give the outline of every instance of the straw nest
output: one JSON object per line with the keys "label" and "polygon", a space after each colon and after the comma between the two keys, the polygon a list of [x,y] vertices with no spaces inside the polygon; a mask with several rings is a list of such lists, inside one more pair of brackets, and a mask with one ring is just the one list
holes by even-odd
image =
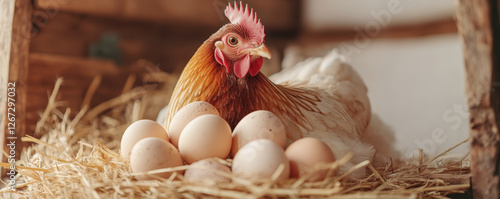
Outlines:
{"label": "straw nest", "polygon": [[[435,162],[438,157],[428,159],[421,155],[419,159],[409,160],[403,164],[396,165],[389,162],[385,167],[375,168],[367,161],[361,163],[346,173],[328,177],[322,182],[308,182],[303,179],[291,179],[284,183],[269,182],[261,184],[254,184],[244,179],[236,178],[230,183],[213,186],[183,182],[183,175],[173,175],[168,179],[162,179],[147,181],[136,181],[129,167],[129,163],[123,160],[118,153],[120,140],[125,129],[134,121],[141,118],[145,111],[148,94],[152,91],[142,87],[132,89],[118,97],[87,111],[85,107],[72,118],[70,109],[62,110],[55,98],[63,79],[58,79],[48,105],[37,126],[37,132],[44,134],[39,140],[33,137],[24,137],[22,141],[35,143],[23,152],[21,160],[17,162],[17,188],[14,193],[7,188],[0,190],[4,197],[33,198],[285,198],[319,198],[323,197],[334,198],[444,198],[448,195],[467,192],[470,186],[469,181],[470,170],[467,164],[467,154],[461,160],[453,161],[442,160],[432,168],[428,163]],[[363,179],[349,179],[348,174],[356,169],[367,169],[368,176]],[[182,166],[152,172],[165,172],[175,170],[185,170],[190,166]],[[328,167],[334,169],[350,158],[344,157]],[[219,160],[229,166],[232,160]],[[10,165],[2,163],[3,168]]]}

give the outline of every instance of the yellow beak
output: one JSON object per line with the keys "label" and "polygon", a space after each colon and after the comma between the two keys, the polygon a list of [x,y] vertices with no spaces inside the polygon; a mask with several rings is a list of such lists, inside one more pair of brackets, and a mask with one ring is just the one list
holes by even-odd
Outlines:
{"label": "yellow beak", "polygon": [[262,44],[262,45],[256,48],[254,48],[248,49],[248,52],[250,52],[250,55],[254,55],[262,57],[269,59],[271,59],[271,54],[268,48],[265,44]]}

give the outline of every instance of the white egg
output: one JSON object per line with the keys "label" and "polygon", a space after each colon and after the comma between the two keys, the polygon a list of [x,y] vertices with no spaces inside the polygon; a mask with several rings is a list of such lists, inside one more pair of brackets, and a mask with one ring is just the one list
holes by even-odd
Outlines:
{"label": "white egg", "polygon": [[247,179],[254,182],[263,182],[271,180],[273,175],[277,175],[276,181],[283,181],[289,179],[290,167],[289,162],[282,148],[270,140],[264,139],[258,139],[260,140],[255,140],[242,147],[233,159],[232,170],[233,174],[236,176]]}
{"label": "white egg", "polygon": [[320,181],[326,178],[328,174],[335,175],[337,170],[320,169],[317,167],[325,164],[329,164],[334,163],[336,159],[334,154],[328,145],[322,141],[316,138],[309,137],[300,139],[294,142],[286,149],[285,153],[290,162],[291,170],[291,178],[297,178],[306,177],[308,181]]}
{"label": "white egg", "polygon": [[272,112],[263,110],[259,110],[251,113],[246,116],[238,123],[233,132],[232,137],[232,149],[231,154],[234,156],[238,151],[242,147],[248,143],[254,140],[261,139],[268,139],[274,142],[283,149],[286,143],[286,134],[285,127],[281,120]]}
{"label": "white egg", "polygon": [[[177,149],[170,143],[162,139],[156,138],[146,138],[139,141],[133,148],[130,157],[130,163],[132,172],[137,173],[143,173],[154,170],[173,167],[182,166],[183,162],[179,153]],[[139,180],[149,180],[156,179],[152,176],[143,174],[134,176]],[[154,176],[164,178],[169,178],[172,174],[172,172],[167,172],[163,173],[154,174]]]}
{"label": "white egg", "polygon": [[172,119],[168,128],[168,134],[170,138],[171,143],[176,147],[178,147],[178,144],[181,132],[182,132],[186,125],[194,119],[202,115],[209,114],[219,115],[217,110],[214,106],[207,102],[201,101],[196,101],[198,102],[193,102],[185,106],[178,111]]}
{"label": "white egg", "polygon": [[125,131],[122,137],[120,148],[121,148],[120,153],[125,160],[129,160],[132,149],[136,143],[145,138],[150,137],[154,137],[162,139],[168,141],[169,139],[166,131],[161,125],[154,121],[144,119],[146,120],[139,120],[131,124]]}
{"label": "white egg", "polygon": [[208,159],[204,159],[196,162],[190,165],[190,166],[186,171],[184,176],[184,180],[191,183],[198,184],[212,185],[216,185],[220,183],[227,183],[231,182],[230,176],[231,172],[229,167],[221,163],[215,158]]}
{"label": "white egg", "polygon": [[186,125],[179,138],[179,151],[184,160],[189,164],[203,159],[215,157],[225,159],[228,155],[231,149],[231,129],[228,123],[218,115],[206,114],[196,118]]}

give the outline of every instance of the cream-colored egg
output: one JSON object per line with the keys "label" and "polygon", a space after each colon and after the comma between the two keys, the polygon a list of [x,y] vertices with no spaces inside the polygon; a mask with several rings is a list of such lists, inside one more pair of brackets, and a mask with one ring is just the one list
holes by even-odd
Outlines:
{"label": "cream-colored egg", "polygon": [[219,115],[217,110],[214,106],[207,102],[201,101],[196,101],[198,102],[193,102],[185,106],[178,111],[172,119],[168,128],[168,134],[170,138],[171,143],[176,147],[178,147],[178,144],[181,132],[182,132],[186,125],[194,119],[202,115],[209,114]]}
{"label": "cream-colored egg", "polygon": [[208,159],[204,159],[196,162],[190,165],[190,166],[186,171],[184,177],[184,181],[196,184],[212,185],[216,185],[220,183],[227,183],[231,182],[230,176],[231,172],[229,167],[221,163],[215,158]]}
{"label": "cream-colored egg", "polygon": [[[154,170],[173,167],[182,166],[183,162],[180,155],[178,151],[171,143],[159,138],[144,138],[137,143],[133,148],[130,157],[130,163],[132,172],[137,173],[143,173]],[[134,176],[139,180],[150,180],[155,179],[152,175],[163,178],[169,178],[173,172],[164,172],[166,173],[161,173],[149,175],[143,174]]]}
{"label": "cream-colored egg", "polygon": [[168,141],[169,139],[167,133],[163,127],[155,121],[149,120],[143,119],[145,120],[139,120],[131,124],[125,131],[122,137],[120,148],[121,148],[120,153],[122,157],[126,160],[130,160],[130,153],[135,144],[141,140],[148,137],[154,137],[162,139]]}
{"label": "cream-colored egg", "polygon": [[[290,162],[291,170],[291,178],[299,178],[305,176],[308,181],[319,181],[324,179],[330,170],[326,169],[317,169],[318,166],[327,164],[335,162],[336,159],[334,154],[328,145],[319,139],[309,137],[300,139],[294,142],[286,149],[285,153]],[[335,175],[336,170],[330,171],[332,175]]]}
{"label": "cream-colored egg", "polygon": [[225,159],[229,154],[231,147],[231,129],[228,123],[224,119],[217,115],[209,114],[205,114],[194,119],[189,123],[188,123],[182,132],[179,139],[179,151],[184,160],[189,164],[203,159],[215,157]]}
{"label": "cream-colored egg", "polygon": [[285,155],[284,150],[274,142],[266,139],[258,139],[260,140],[255,140],[242,147],[233,159],[232,170],[233,174],[236,176],[247,179],[254,182],[263,182],[271,180],[273,175],[277,172],[280,172],[276,180],[279,181],[283,181],[289,178],[290,168],[289,162]]}
{"label": "cream-colored egg", "polygon": [[276,144],[284,149],[286,142],[286,134],[285,127],[281,120],[272,112],[263,110],[259,110],[251,113],[246,116],[238,123],[233,132],[232,137],[232,147],[231,154],[234,156],[238,151],[242,147],[248,143],[254,140],[261,139],[268,139],[276,143]]}

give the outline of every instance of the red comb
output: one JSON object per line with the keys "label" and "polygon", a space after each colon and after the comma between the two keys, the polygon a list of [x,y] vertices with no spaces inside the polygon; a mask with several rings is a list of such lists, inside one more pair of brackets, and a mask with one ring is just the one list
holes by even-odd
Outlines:
{"label": "red comb", "polygon": [[234,4],[234,9],[230,3],[229,3],[225,10],[225,14],[232,24],[238,24],[244,27],[248,32],[251,39],[257,40],[260,44],[264,42],[264,38],[265,36],[264,31],[264,27],[260,21],[257,17],[257,13],[254,14],[253,9],[249,10],[247,3],[244,10],[243,8],[243,4],[240,0],[240,5],[239,9],[235,0]]}

